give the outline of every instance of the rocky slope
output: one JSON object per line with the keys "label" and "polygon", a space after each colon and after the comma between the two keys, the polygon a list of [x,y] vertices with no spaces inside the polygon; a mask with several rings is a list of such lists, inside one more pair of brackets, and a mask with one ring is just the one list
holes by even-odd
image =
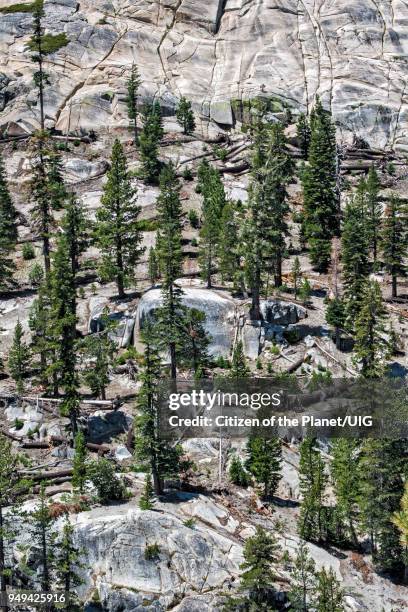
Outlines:
{"label": "rocky slope", "polygon": [[[142,78],[143,97],[160,97],[163,106],[171,110],[181,95],[190,98],[206,129],[211,130],[214,123],[227,128],[240,119],[247,101],[261,95],[270,98],[277,111],[287,105],[296,111],[309,109],[318,94],[332,109],[344,139],[361,138],[372,146],[397,150],[402,153],[408,151],[408,110],[406,92],[408,73],[408,4],[402,0],[211,0],[204,2],[198,0],[107,0],[96,3],[89,0],[53,0],[45,2],[47,31],[66,33],[69,43],[49,58],[52,87],[47,89],[46,106],[48,125],[64,132],[97,130],[127,125],[124,101],[124,76],[134,61],[138,65]],[[16,4],[16,0],[0,0],[0,110],[0,131],[11,134],[27,132],[38,126],[38,111],[31,78],[33,67],[25,47],[30,31],[31,17],[29,13],[6,13],[5,7]]]}

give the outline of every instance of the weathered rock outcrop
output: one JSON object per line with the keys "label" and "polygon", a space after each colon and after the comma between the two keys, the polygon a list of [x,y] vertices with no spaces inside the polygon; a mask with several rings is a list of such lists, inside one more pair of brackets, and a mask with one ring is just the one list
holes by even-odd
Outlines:
{"label": "weathered rock outcrop", "polygon": [[[296,110],[309,109],[318,94],[333,111],[341,135],[348,139],[355,135],[374,146],[408,152],[408,110],[406,94],[408,67],[406,60],[408,45],[407,29],[408,9],[404,1],[334,0],[328,3],[323,0],[210,0],[204,3],[199,0],[139,0],[132,3],[116,0],[96,4],[88,0],[51,0],[45,2],[47,31],[66,33],[70,43],[48,58],[51,85],[46,92],[47,123],[64,132],[98,130],[127,125],[125,103],[125,76],[133,61],[137,63],[142,77],[142,98],[160,97],[165,112],[171,113],[181,94],[190,98],[200,119],[228,127],[245,112],[246,101],[265,95],[271,102],[271,110],[278,111],[287,105]],[[30,32],[31,17],[29,13],[2,13],[0,24],[0,130],[17,135],[39,126],[36,93],[32,87],[33,66],[25,48]],[[0,0],[0,8],[15,4],[17,0]]]}

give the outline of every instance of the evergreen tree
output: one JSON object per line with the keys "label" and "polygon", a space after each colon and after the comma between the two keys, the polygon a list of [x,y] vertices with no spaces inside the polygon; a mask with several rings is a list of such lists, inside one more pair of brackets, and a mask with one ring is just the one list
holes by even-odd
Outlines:
{"label": "evergreen tree", "polygon": [[[13,525],[16,516],[15,507],[22,498],[28,482],[21,477],[19,471],[22,466],[22,462],[21,457],[13,452],[11,443],[4,435],[0,433],[0,592],[3,597],[7,591],[7,583],[12,584],[11,577],[15,568],[14,565],[9,566],[5,559],[12,560],[11,547],[15,537]],[[9,610],[8,606],[0,606],[2,612]],[[7,507],[9,512],[4,512]],[[10,545],[10,551],[7,549]]]}
{"label": "evergreen tree", "polygon": [[263,497],[273,496],[281,478],[281,472],[282,450],[281,440],[277,437],[265,438],[251,435],[248,441],[246,450],[248,455],[245,465],[247,469],[254,477],[257,483],[263,485]]}
{"label": "evergreen tree", "polygon": [[21,395],[24,390],[24,378],[26,375],[31,362],[29,349],[23,339],[24,333],[20,321],[18,321],[15,327],[14,334],[13,343],[9,353],[8,361],[8,365],[11,376],[16,384],[16,389],[18,394]]}
{"label": "evergreen tree", "polygon": [[143,127],[139,137],[139,148],[142,165],[142,175],[146,182],[151,183],[156,183],[160,173],[161,164],[158,158],[158,149],[163,133],[161,111],[159,103],[155,102],[153,105],[145,105],[142,111],[142,119]]}
{"label": "evergreen tree", "polygon": [[366,219],[366,208],[365,201],[360,192],[347,204],[345,213],[342,236],[342,255],[344,290],[345,305],[346,311],[346,321],[348,329],[353,330],[356,318],[361,308],[366,280],[369,274],[368,259],[368,245]]}
{"label": "evergreen tree", "polygon": [[103,504],[111,500],[123,500],[126,496],[126,489],[122,480],[115,472],[115,468],[111,461],[105,458],[100,458],[97,460],[93,461],[88,464],[88,478],[95,488],[100,502]]}
{"label": "evergreen tree", "polygon": [[191,106],[191,102],[186,99],[185,97],[181,97],[178,105],[176,111],[176,117],[179,124],[183,129],[183,134],[190,134],[194,131],[196,126],[193,112]]}
{"label": "evergreen tree", "polygon": [[84,583],[78,572],[85,567],[81,560],[83,552],[74,544],[74,529],[66,514],[61,537],[58,539],[55,558],[55,572],[59,588],[69,595],[70,612],[79,612],[80,608],[80,603],[74,589]]}
{"label": "evergreen tree", "polygon": [[203,195],[202,222],[199,234],[200,238],[199,247],[199,260],[202,277],[206,280],[208,289],[212,286],[211,279],[219,245],[220,244],[221,220],[222,213],[226,202],[224,187],[218,170],[206,163],[201,165],[198,173],[200,190]]}
{"label": "evergreen tree", "polygon": [[138,102],[139,88],[141,83],[141,79],[136,65],[132,64],[130,75],[126,83],[127,89],[127,96],[126,100],[128,113],[128,117],[133,125],[134,143],[136,147],[138,144],[138,128],[137,124],[138,106]]}
{"label": "evergreen tree", "polygon": [[304,113],[300,113],[297,122],[296,126],[297,130],[297,138],[299,143],[299,147],[303,158],[306,160],[308,157],[310,143],[311,137],[311,132],[309,123],[308,118]]}
{"label": "evergreen tree", "polygon": [[205,319],[205,314],[198,310],[193,308],[187,308],[185,314],[185,323],[186,327],[184,348],[180,351],[181,363],[186,365],[192,368],[196,377],[201,377],[204,367],[208,364],[209,358],[207,349],[210,342],[209,337],[204,327]]}
{"label": "evergreen tree", "polygon": [[135,454],[137,460],[148,463],[152,475],[155,494],[160,495],[163,491],[164,477],[178,475],[181,450],[178,446],[174,446],[161,438],[158,426],[158,386],[161,376],[161,367],[159,354],[155,344],[153,330],[149,324],[143,332],[142,338],[145,345],[143,368],[140,378],[142,385],[138,394],[137,405],[140,415],[136,420]]}
{"label": "evergreen tree", "polygon": [[55,553],[56,541],[55,519],[50,511],[50,505],[45,493],[45,485],[42,483],[40,487],[40,492],[37,506],[30,516],[28,525],[32,543],[39,551],[37,559],[38,559],[41,590],[44,592],[50,592],[54,574]]}
{"label": "evergreen tree", "polygon": [[362,446],[360,465],[360,487],[359,504],[361,516],[361,529],[368,535],[375,565],[378,570],[392,573],[395,577],[401,574],[404,565],[403,552],[400,540],[400,534],[397,527],[392,521],[395,512],[399,510],[404,489],[402,476],[406,462],[404,455],[404,440],[367,439]]}
{"label": "evergreen tree", "polygon": [[290,602],[290,610],[294,612],[308,612],[311,608],[314,592],[316,579],[315,574],[315,562],[310,556],[307,546],[304,540],[300,540],[298,549],[291,574],[290,589],[288,593],[288,598]]}
{"label": "evergreen tree", "polygon": [[304,278],[299,291],[299,297],[302,302],[304,306],[308,306],[310,298],[312,289],[309,280],[306,278]]}
{"label": "evergreen tree", "polygon": [[325,317],[328,324],[334,328],[334,334],[336,346],[340,351],[341,345],[341,330],[345,328],[346,316],[344,300],[338,297],[335,297],[327,302]]}
{"label": "evergreen tree", "polygon": [[382,238],[382,244],[384,261],[387,272],[391,275],[392,281],[392,298],[397,297],[397,289],[398,277],[405,276],[407,268],[406,269],[405,260],[407,253],[407,242],[408,238],[407,219],[403,217],[403,213],[401,205],[397,198],[393,197],[385,213],[384,224]]}
{"label": "evergreen tree", "polygon": [[408,585],[408,484],[406,481],[405,486],[404,493],[401,500],[400,510],[396,511],[392,516],[392,521],[397,528],[400,534],[400,543],[404,553],[403,557],[404,559],[404,583]]}
{"label": "evergreen tree", "polygon": [[155,284],[159,277],[159,269],[156,250],[152,246],[149,251],[148,266],[148,271],[150,282],[152,286]]}
{"label": "evergreen tree", "polygon": [[13,261],[10,256],[11,249],[9,243],[0,235],[0,291],[7,290],[14,286],[13,274],[15,269],[15,265]]}
{"label": "evergreen tree", "polygon": [[365,190],[367,205],[368,240],[370,249],[372,251],[374,262],[378,261],[377,260],[379,236],[379,231],[381,226],[382,208],[379,198],[380,182],[375,167],[371,165],[365,185]]}
{"label": "evergreen tree", "polygon": [[160,193],[157,203],[159,218],[159,229],[157,239],[157,251],[162,279],[162,296],[163,304],[156,314],[158,322],[157,330],[160,338],[161,345],[168,348],[170,354],[171,370],[171,376],[174,380],[177,375],[177,352],[185,337],[185,309],[181,300],[182,292],[175,282],[180,275],[182,271],[181,226],[182,210],[179,196],[180,186],[174,167],[171,163],[162,170],[160,177]]}
{"label": "evergreen tree", "polygon": [[336,499],[336,517],[339,522],[338,529],[339,532],[345,531],[346,539],[352,542],[354,546],[358,546],[357,531],[357,511],[359,495],[360,481],[360,472],[358,460],[358,455],[359,443],[352,439],[343,438],[333,439],[332,454],[332,461],[330,465],[330,471],[333,488]]}
{"label": "evergreen tree", "polygon": [[241,263],[241,240],[239,223],[237,217],[235,204],[231,201],[227,201],[223,207],[220,220],[220,230],[217,251],[217,257],[219,265],[219,269],[221,276],[223,282],[234,282],[234,287],[238,289]]}
{"label": "evergreen tree", "polygon": [[149,510],[153,509],[153,491],[152,480],[150,472],[147,472],[146,475],[144,489],[142,494],[139,500],[139,505],[140,509],[145,510]]}
{"label": "evergreen tree", "polygon": [[102,253],[102,261],[100,269],[102,278],[106,280],[115,280],[119,297],[123,298],[125,294],[124,288],[134,277],[134,269],[143,251],[140,245],[142,238],[138,217],[141,209],[136,204],[136,191],[133,187],[124,152],[121,143],[116,139],[112,149],[111,164],[101,201],[102,206],[97,212],[96,241]]}
{"label": "evergreen tree", "polygon": [[[71,265],[72,274],[76,275],[80,268],[80,257],[86,250],[88,246],[88,239],[87,234],[88,226],[88,222],[84,214],[82,205],[75,195],[71,194],[67,202],[65,209],[65,213],[62,222],[62,229],[66,237]],[[75,311],[77,305],[73,304],[73,310]]]}
{"label": "evergreen tree", "polygon": [[294,292],[294,297],[296,301],[298,294],[298,288],[299,280],[301,279],[302,273],[299,258],[296,256],[293,263],[291,273],[292,271],[292,276]]}
{"label": "evergreen tree", "polygon": [[241,567],[244,571],[241,577],[241,588],[249,590],[249,603],[257,608],[249,607],[249,610],[254,609],[259,610],[272,611],[271,605],[274,601],[275,597],[274,583],[277,578],[275,569],[279,562],[279,546],[272,534],[268,532],[260,526],[256,526],[256,531],[255,535],[247,539],[243,550],[244,562]]}
{"label": "evergreen tree", "polygon": [[229,468],[229,476],[231,481],[234,484],[245,488],[250,484],[250,480],[249,476],[244,468],[241,460],[238,456],[234,455],[232,459],[231,464]]}
{"label": "evergreen tree", "polygon": [[309,244],[311,261],[318,270],[323,272],[327,270],[330,260],[331,240],[339,230],[339,209],[336,188],[336,149],[335,130],[330,113],[324,110],[318,98],[311,119],[311,135],[308,158],[308,164],[305,168],[302,177],[304,204],[304,221],[303,230]]}
{"label": "evergreen tree", "polygon": [[325,492],[327,481],[324,464],[320,453],[316,448],[316,439],[307,436],[302,442],[300,448],[300,462],[299,467],[300,489],[302,496],[301,509],[299,521],[299,532],[301,537],[307,540],[318,542],[324,541],[326,533],[324,521],[324,512]]}
{"label": "evergreen tree", "polygon": [[45,125],[44,102],[44,86],[49,83],[48,75],[44,71],[43,65],[45,60],[44,39],[44,28],[42,24],[44,13],[43,0],[35,0],[33,7],[33,33],[28,46],[34,53],[31,59],[38,65],[38,71],[35,72],[33,76],[35,86],[38,88],[39,95],[40,117],[40,128],[43,133]]}
{"label": "evergreen tree", "polygon": [[65,206],[65,202],[69,195],[63,179],[63,164],[61,156],[54,143],[48,142],[49,148],[47,152],[47,176],[51,210],[60,210]]}
{"label": "evergreen tree", "polygon": [[343,592],[332,568],[327,571],[324,567],[317,574],[316,603],[315,612],[345,612],[344,592]]}
{"label": "evergreen tree", "polygon": [[361,374],[367,378],[376,377],[382,374],[385,369],[385,361],[389,354],[389,346],[386,337],[385,319],[387,314],[383,304],[380,286],[376,281],[367,281],[362,296],[362,304],[355,323],[355,343],[354,347],[355,359],[361,366]]}
{"label": "evergreen tree", "polygon": [[48,374],[49,376],[48,364],[51,360],[49,331],[50,307],[49,291],[45,282],[39,287],[38,296],[31,306],[29,316],[29,325],[32,335],[32,339],[30,348],[33,355],[38,355],[39,361],[39,382],[43,388],[47,388],[49,381]]}
{"label": "evergreen tree", "polygon": [[84,489],[87,476],[87,456],[88,456],[85,437],[82,431],[78,431],[75,437],[74,449],[75,451],[73,462],[73,466],[72,485],[74,490],[78,490],[80,494],[84,494]]}
{"label": "evergreen tree", "polygon": [[252,291],[252,303],[251,314],[252,318],[259,320],[261,316],[260,307],[260,292],[263,272],[273,272],[275,286],[282,286],[282,262],[285,252],[285,239],[288,232],[287,221],[287,215],[289,211],[286,188],[292,177],[293,171],[293,164],[287,149],[287,145],[282,125],[276,124],[269,126],[261,122],[255,132],[251,172],[252,178],[249,194],[249,213],[245,235],[246,247],[246,268]]}
{"label": "evergreen tree", "polygon": [[236,344],[233,352],[231,368],[230,373],[230,377],[235,379],[244,378],[248,378],[250,371],[246,364],[246,360],[243,348],[243,344],[240,339]]}
{"label": "evergreen tree", "polygon": [[106,388],[110,381],[110,369],[112,365],[116,348],[114,343],[109,336],[109,327],[101,331],[87,336],[82,341],[80,348],[82,355],[83,362],[85,366],[82,376],[85,383],[91,390],[93,394],[103,400],[106,400]]}
{"label": "evergreen tree", "polygon": [[18,237],[17,226],[17,221],[18,215],[10,194],[7,182],[5,166],[1,154],[0,155],[0,235],[5,244],[10,245],[10,248],[14,248]]}

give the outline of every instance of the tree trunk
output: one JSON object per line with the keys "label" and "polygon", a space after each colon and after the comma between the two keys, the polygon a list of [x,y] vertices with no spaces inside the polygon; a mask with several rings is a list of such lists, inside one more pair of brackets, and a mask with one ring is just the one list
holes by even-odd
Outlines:
{"label": "tree trunk", "polygon": [[176,347],[174,342],[171,342],[169,346],[170,355],[171,369],[171,378],[175,380],[177,377],[176,353]]}
{"label": "tree trunk", "polygon": [[395,298],[397,297],[397,275],[393,274],[392,277],[392,297]]}
{"label": "tree trunk", "polygon": [[43,568],[43,573],[42,577],[41,586],[42,591],[47,592],[49,591],[49,577],[48,566],[47,551],[46,532],[45,527],[43,524],[41,535],[41,561]]}
{"label": "tree trunk", "polygon": [[337,349],[340,350],[341,350],[341,333],[339,328],[337,326],[335,329],[335,344]]}
{"label": "tree trunk", "polygon": [[252,320],[261,320],[260,303],[260,272],[259,267],[256,268],[254,280],[252,286],[252,304],[250,314]]}
{"label": "tree trunk", "polygon": [[104,386],[100,389],[100,392],[101,400],[106,400],[106,390]]}
{"label": "tree trunk", "polygon": [[282,260],[280,255],[278,255],[277,258],[276,262],[274,278],[274,282],[275,288],[278,288],[282,286]]}
{"label": "tree trunk", "polygon": [[[5,568],[4,544],[3,527],[3,510],[0,505],[0,592],[4,597],[6,593],[6,578],[4,574]],[[6,605],[0,607],[1,612],[7,612],[10,608]]]}

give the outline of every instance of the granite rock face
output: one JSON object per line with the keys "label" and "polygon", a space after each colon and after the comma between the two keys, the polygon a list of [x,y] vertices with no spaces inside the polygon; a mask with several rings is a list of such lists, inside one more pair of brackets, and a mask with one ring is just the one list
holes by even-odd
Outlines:
{"label": "granite rock face", "polygon": [[[326,107],[331,106],[342,138],[348,142],[356,137],[375,147],[392,148],[402,153],[408,150],[408,110],[406,92],[408,73],[408,6],[399,0],[350,0],[210,0],[204,3],[199,0],[137,0],[131,3],[124,0],[108,0],[96,4],[88,0],[46,0],[46,32],[65,32],[70,43],[48,58],[51,86],[46,88],[46,124],[61,131],[79,132],[100,131],[128,124],[125,103],[125,80],[132,62],[138,65],[142,79],[141,97],[145,99],[160,98],[165,114],[171,115],[181,94],[192,100],[199,124],[204,129],[229,127],[243,114],[247,101],[259,96],[270,98],[274,112],[288,104],[295,112],[309,109],[318,94]],[[0,131],[18,135],[38,127],[38,103],[32,85],[33,66],[25,47],[30,34],[31,18],[29,13],[2,13],[0,21]],[[0,0],[0,8],[15,4],[17,0]]]}

